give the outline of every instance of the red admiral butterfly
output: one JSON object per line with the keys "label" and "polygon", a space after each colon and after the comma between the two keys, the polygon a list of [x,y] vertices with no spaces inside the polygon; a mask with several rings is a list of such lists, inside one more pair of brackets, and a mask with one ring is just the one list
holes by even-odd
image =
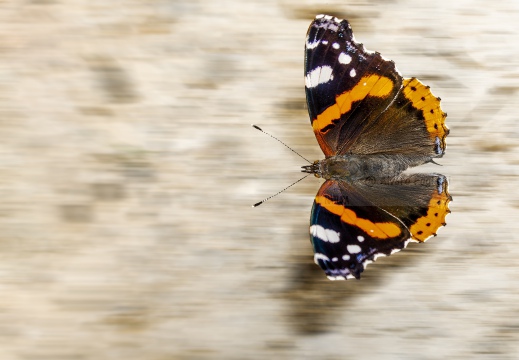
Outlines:
{"label": "red admiral butterfly", "polygon": [[326,180],[316,195],[310,218],[310,234],[315,254],[314,259],[330,279],[359,278],[366,265],[380,256],[388,256],[406,247],[409,241],[423,242],[435,235],[439,227],[444,226],[450,200],[447,179],[441,174],[402,174],[408,168],[430,162],[444,154],[446,146],[445,139],[449,132],[445,124],[446,113],[440,109],[440,98],[435,97],[428,88],[415,78],[403,79],[392,61],[384,59],[378,52],[368,52],[361,44],[356,42],[349,22],[331,16],[320,15],[311,23],[306,37],[305,58],[305,86],[308,109],[313,130],[320,146],[325,155],[325,159],[303,167],[303,172],[312,173]]}

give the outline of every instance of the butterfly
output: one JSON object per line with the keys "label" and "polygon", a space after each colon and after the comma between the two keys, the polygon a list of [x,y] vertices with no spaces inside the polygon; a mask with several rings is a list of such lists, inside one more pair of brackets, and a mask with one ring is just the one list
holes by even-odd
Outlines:
{"label": "butterfly", "polygon": [[305,91],[310,120],[316,139],[326,158],[303,167],[303,171],[325,179],[314,200],[310,220],[310,236],[314,251],[314,260],[331,280],[358,279],[368,264],[381,256],[388,256],[405,248],[410,241],[423,242],[435,235],[437,230],[445,224],[445,217],[450,212],[448,205],[452,199],[448,192],[448,179],[440,174],[406,174],[406,169],[429,162],[444,155],[449,130],[445,124],[446,114],[441,110],[440,99],[431,93],[430,88],[415,78],[402,78],[393,61],[384,58],[377,52],[369,52],[355,39],[349,22],[327,15],[318,15],[308,29],[305,48]]}

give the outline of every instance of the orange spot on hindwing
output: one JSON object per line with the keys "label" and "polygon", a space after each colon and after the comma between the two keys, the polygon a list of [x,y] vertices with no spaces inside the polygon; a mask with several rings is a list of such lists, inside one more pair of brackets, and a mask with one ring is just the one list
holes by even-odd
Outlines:
{"label": "orange spot on hindwing", "polygon": [[429,238],[436,235],[436,232],[440,227],[445,226],[445,218],[450,212],[448,204],[452,198],[449,194],[447,188],[448,185],[446,181],[443,185],[445,187],[441,193],[436,192],[429,202],[426,215],[419,218],[416,221],[409,229],[413,239],[422,242],[426,241]]}
{"label": "orange spot on hindwing", "polygon": [[399,225],[392,222],[373,222],[368,219],[359,218],[354,211],[334,202],[323,196],[316,196],[315,202],[330,212],[341,217],[341,221],[360,228],[370,236],[379,239],[386,239],[393,238],[401,234],[401,229]]}
{"label": "orange spot on hindwing", "polygon": [[449,130],[445,124],[445,119],[447,114],[442,111],[440,105],[440,98],[435,97],[431,92],[429,86],[426,86],[418,80],[414,78],[409,79],[404,79],[402,91],[406,99],[410,101],[413,107],[421,111],[422,113],[427,130],[432,140],[436,142],[436,138],[438,137],[439,145],[442,154],[446,147],[445,138],[449,134]]}

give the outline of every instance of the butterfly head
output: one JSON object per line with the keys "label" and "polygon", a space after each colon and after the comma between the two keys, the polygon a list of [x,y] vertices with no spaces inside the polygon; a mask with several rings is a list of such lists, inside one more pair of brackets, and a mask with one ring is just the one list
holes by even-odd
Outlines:
{"label": "butterfly head", "polygon": [[302,172],[307,173],[314,174],[314,176],[319,178],[323,176],[322,175],[321,161],[317,160],[315,160],[313,164],[307,165],[302,166]]}

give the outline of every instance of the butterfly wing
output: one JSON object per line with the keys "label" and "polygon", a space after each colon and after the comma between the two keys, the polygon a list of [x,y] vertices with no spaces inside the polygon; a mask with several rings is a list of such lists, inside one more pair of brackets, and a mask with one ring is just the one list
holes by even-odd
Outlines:
{"label": "butterfly wing", "polygon": [[446,176],[439,174],[417,174],[401,174],[395,177],[376,180],[357,182],[355,188],[359,195],[401,220],[410,231],[412,241],[423,242],[436,234],[437,230],[445,224],[446,215],[450,213],[448,205],[452,198],[448,192],[448,182]]}
{"label": "butterfly wing", "polygon": [[375,261],[378,256],[388,256],[404,248],[410,240],[421,242],[434,235],[440,226],[445,225],[445,217],[449,213],[448,204],[451,199],[447,189],[447,179],[442,175],[414,174],[412,175],[401,175],[391,179],[358,181],[354,184],[344,181],[327,180],[321,187],[315,198],[312,210],[310,224],[310,235],[314,250],[314,260],[325,272],[330,279],[338,279],[359,278],[368,263]]}
{"label": "butterfly wing", "polygon": [[360,274],[365,268],[368,262],[374,261],[376,256],[383,254],[388,255],[405,247],[410,234],[405,225],[397,218],[378,207],[359,194],[351,184],[341,181],[328,180],[322,185],[315,198],[311,214],[310,229],[311,240],[314,248],[314,260],[325,272],[330,279],[337,279],[360,278]]}
{"label": "butterfly wing", "polygon": [[320,15],[311,24],[307,34],[305,52],[305,88],[309,113],[315,135],[323,152],[327,156],[349,154],[380,154],[395,155],[395,161],[403,162],[408,166],[416,166],[443,155],[446,146],[445,139],[449,132],[445,124],[446,114],[441,110],[440,99],[434,96],[428,88],[416,79],[403,79],[392,61],[386,60],[378,53],[367,52],[362,44],[356,43],[349,22],[329,16]]}
{"label": "butterfly wing", "polygon": [[308,109],[313,129],[322,150],[327,157],[348,151],[365,127],[376,120],[381,113],[389,106],[400,90],[402,83],[402,79],[393,62],[383,59],[379,53],[368,53],[361,44],[355,42],[349,22],[334,17],[320,15],[311,24],[307,34],[305,50],[305,86]]}

